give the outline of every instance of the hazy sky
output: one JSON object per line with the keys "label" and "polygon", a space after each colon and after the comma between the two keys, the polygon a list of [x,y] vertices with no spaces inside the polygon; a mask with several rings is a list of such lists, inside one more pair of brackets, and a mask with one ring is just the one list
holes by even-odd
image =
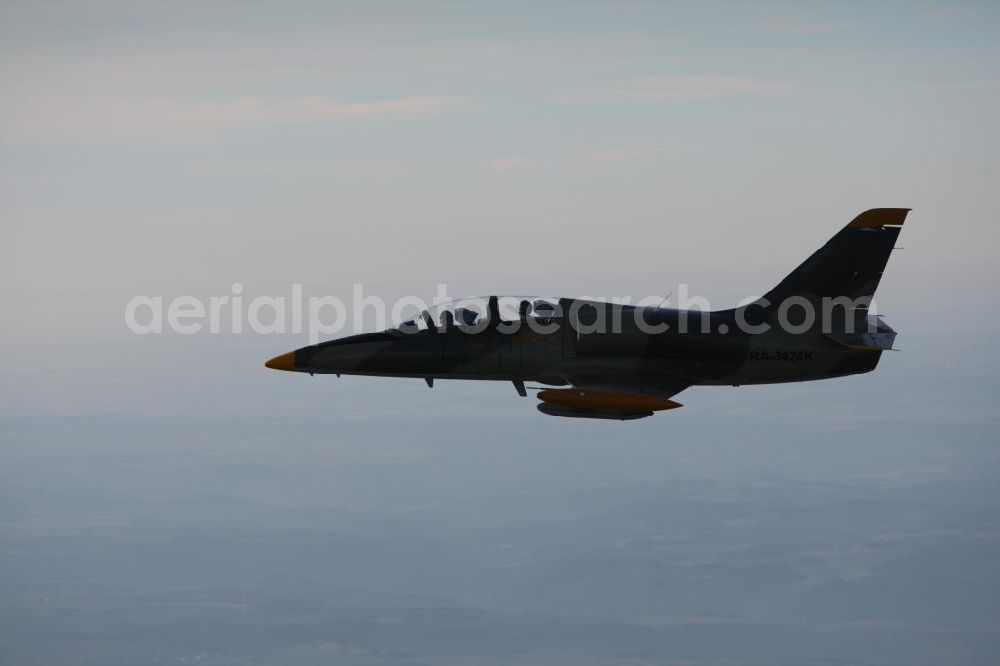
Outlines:
{"label": "hazy sky", "polygon": [[[995,654],[1000,608],[1000,462],[995,451],[1000,377],[997,247],[1000,243],[1000,6],[995,3],[620,2],[298,3],[6,1],[0,5],[0,292],[6,370],[0,374],[1,508],[7,556],[1,614],[60,639],[50,616],[24,610],[60,597],[49,582],[76,580],[81,605],[63,608],[75,619],[113,575],[17,553],[88,553],[172,590],[224,567],[206,535],[267,531],[280,546],[288,522],[361,554],[336,573],[371,594],[431,594],[457,548],[473,582],[442,584],[438,596],[490,609],[588,612],[625,621],[700,613],[769,623],[836,636],[844,628],[897,626],[897,639],[845,656],[832,644],[813,652],[789,638],[774,655],[912,664],[894,646],[906,644],[936,663],[983,663]],[[347,299],[355,282],[388,299],[411,293],[430,300],[440,282],[453,294],[667,295],[683,282],[721,308],[766,291],[860,211],[879,206],[912,208],[876,300],[900,337],[875,374],[804,385],[690,390],[679,398],[686,408],[632,424],[575,422],[543,417],[508,385],[318,378],[266,371],[263,360],[306,343],[304,335],[133,336],[124,326],[123,306],[134,295],[224,295],[238,281],[249,295],[286,295],[292,283]],[[280,584],[291,563],[270,555],[246,580],[301,601],[329,572],[318,556],[302,589]],[[440,539],[423,562],[406,559],[412,519]],[[192,549],[155,565],[121,544],[187,544]],[[721,659],[734,659],[763,635],[750,628]],[[364,539],[384,539],[392,555],[368,560]],[[617,560],[621,542],[640,549],[643,566]],[[165,605],[125,611],[142,624]],[[514,586],[507,574],[521,564],[531,573]],[[482,555],[477,538],[501,555]]]}
{"label": "hazy sky", "polygon": [[[932,333],[1000,330],[993,300],[997,284],[1000,79],[999,9],[992,3],[492,3],[314,3],[289,8],[279,3],[7,3],[0,9],[0,213],[5,233],[0,291],[7,314],[2,339],[23,350],[12,369],[65,368],[66,358],[38,351],[74,345],[101,350],[120,344],[176,368],[164,338],[135,339],[123,326],[124,303],[134,295],[224,295],[238,281],[248,295],[288,295],[291,283],[303,283],[309,293],[349,296],[352,283],[389,300],[407,293],[431,299],[437,283],[448,283],[450,294],[525,293],[645,297],[676,292],[682,282],[720,308],[764,292],[858,212],[877,205],[914,208],[877,299],[896,329]],[[302,338],[245,336],[237,343],[269,353],[300,345]],[[203,335],[175,342],[190,354],[232,344]],[[39,389],[58,378],[31,379]]]}
{"label": "hazy sky", "polygon": [[998,324],[987,304],[996,282],[997,196],[1000,99],[998,9],[993,3],[523,3],[314,3],[224,3],[6,2],[1,10],[0,209],[6,234],[2,261],[4,303],[25,314],[4,334],[38,340],[37,322],[72,326],[77,336],[117,329],[124,297],[138,293],[223,293],[237,280],[256,293],[277,293],[298,281],[325,293],[346,294],[355,281],[384,293],[432,294],[436,282],[447,282],[455,293],[664,294],[684,281],[722,306],[769,287],[857,212],[876,205],[914,208],[881,298],[894,312],[931,302],[969,311],[973,328]]}

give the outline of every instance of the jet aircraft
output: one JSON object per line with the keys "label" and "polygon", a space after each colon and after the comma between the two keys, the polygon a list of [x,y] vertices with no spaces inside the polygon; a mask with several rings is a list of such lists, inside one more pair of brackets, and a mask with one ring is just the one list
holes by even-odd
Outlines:
{"label": "jet aircraft", "polygon": [[512,382],[519,395],[527,396],[526,382],[540,383],[538,410],[552,416],[630,420],[683,406],[672,398],[690,386],[762,384],[825,379],[873,371],[885,350],[891,349],[897,333],[868,309],[909,208],[880,208],[864,211],[760,299],[737,308],[713,311],[642,307],[571,298],[493,296],[455,301],[424,312],[418,318],[381,332],[367,333],[307,346],[268,360],[265,367],[302,373],[423,378],[431,388],[435,379],[498,380]]}

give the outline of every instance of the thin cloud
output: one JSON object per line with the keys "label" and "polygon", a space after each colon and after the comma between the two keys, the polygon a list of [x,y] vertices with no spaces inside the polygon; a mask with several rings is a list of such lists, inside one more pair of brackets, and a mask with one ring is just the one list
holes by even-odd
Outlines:
{"label": "thin cloud", "polygon": [[982,80],[930,84],[915,88],[921,90],[947,92],[970,91],[988,91],[1000,88],[1000,79],[986,79]]}
{"label": "thin cloud", "polygon": [[383,100],[349,102],[325,96],[263,97],[239,97],[212,99],[187,97],[149,98],[71,96],[28,97],[19,104],[0,111],[0,140],[7,142],[91,141],[169,138],[277,125],[307,125],[366,119],[417,119],[470,110],[475,106],[467,96],[417,96]]}
{"label": "thin cloud", "polygon": [[624,102],[668,103],[705,101],[736,94],[772,94],[784,92],[791,87],[788,83],[769,79],[715,75],[671,75],[663,76],[634,77],[608,86],[555,95],[549,99],[554,102],[587,104],[592,103]]}
{"label": "thin cloud", "polygon": [[515,157],[499,158],[488,161],[488,166],[492,169],[499,172],[510,172],[534,169],[552,169],[567,168],[574,169],[595,167],[606,164],[640,158],[665,152],[663,148],[638,147],[640,148],[613,148],[589,151],[577,155],[561,158]]}
{"label": "thin cloud", "polygon": [[800,35],[840,31],[850,29],[856,27],[853,23],[842,21],[816,22],[804,21],[798,21],[783,19],[775,19],[767,24],[767,30],[772,33],[791,35]]}

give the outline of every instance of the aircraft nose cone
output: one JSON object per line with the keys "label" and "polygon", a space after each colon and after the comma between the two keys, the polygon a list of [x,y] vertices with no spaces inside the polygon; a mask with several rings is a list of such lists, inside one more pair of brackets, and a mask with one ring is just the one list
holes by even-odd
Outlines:
{"label": "aircraft nose cone", "polygon": [[265,363],[265,367],[273,369],[290,371],[295,369],[295,352],[288,352],[270,359]]}

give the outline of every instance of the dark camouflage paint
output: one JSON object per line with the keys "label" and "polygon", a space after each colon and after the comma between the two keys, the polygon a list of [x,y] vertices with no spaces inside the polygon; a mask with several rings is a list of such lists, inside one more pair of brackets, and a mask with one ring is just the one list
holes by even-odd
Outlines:
{"label": "dark camouflage paint", "polygon": [[[305,347],[294,352],[294,370],[302,372],[424,378],[529,381],[550,385],[672,396],[690,385],[742,385],[815,380],[867,372],[876,368],[882,349],[862,348],[868,310],[840,311],[827,333],[815,326],[802,333],[783,332],[777,322],[780,303],[795,296],[815,304],[819,313],[821,299],[842,296],[853,298],[873,296],[908,209],[876,209],[860,215],[759,301],[740,309],[707,312],[646,308],[637,312],[648,324],[669,327],[661,333],[644,333],[637,324],[635,307],[564,299],[558,316],[545,320],[553,330],[543,333],[532,330],[524,320],[501,323],[494,307],[491,325],[474,334],[453,323],[413,333],[394,331],[364,334]],[[555,415],[629,419],[647,416],[651,413],[608,413],[559,409],[540,404],[541,411]],[[741,321],[755,327],[767,323],[771,329],[763,333],[744,332]],[[615,318],[622,323],[619,331],[610,333]],[[604,332],[594,332],[597,321],[605,322]],[[856,333],[847,333],[851,319]]]}

